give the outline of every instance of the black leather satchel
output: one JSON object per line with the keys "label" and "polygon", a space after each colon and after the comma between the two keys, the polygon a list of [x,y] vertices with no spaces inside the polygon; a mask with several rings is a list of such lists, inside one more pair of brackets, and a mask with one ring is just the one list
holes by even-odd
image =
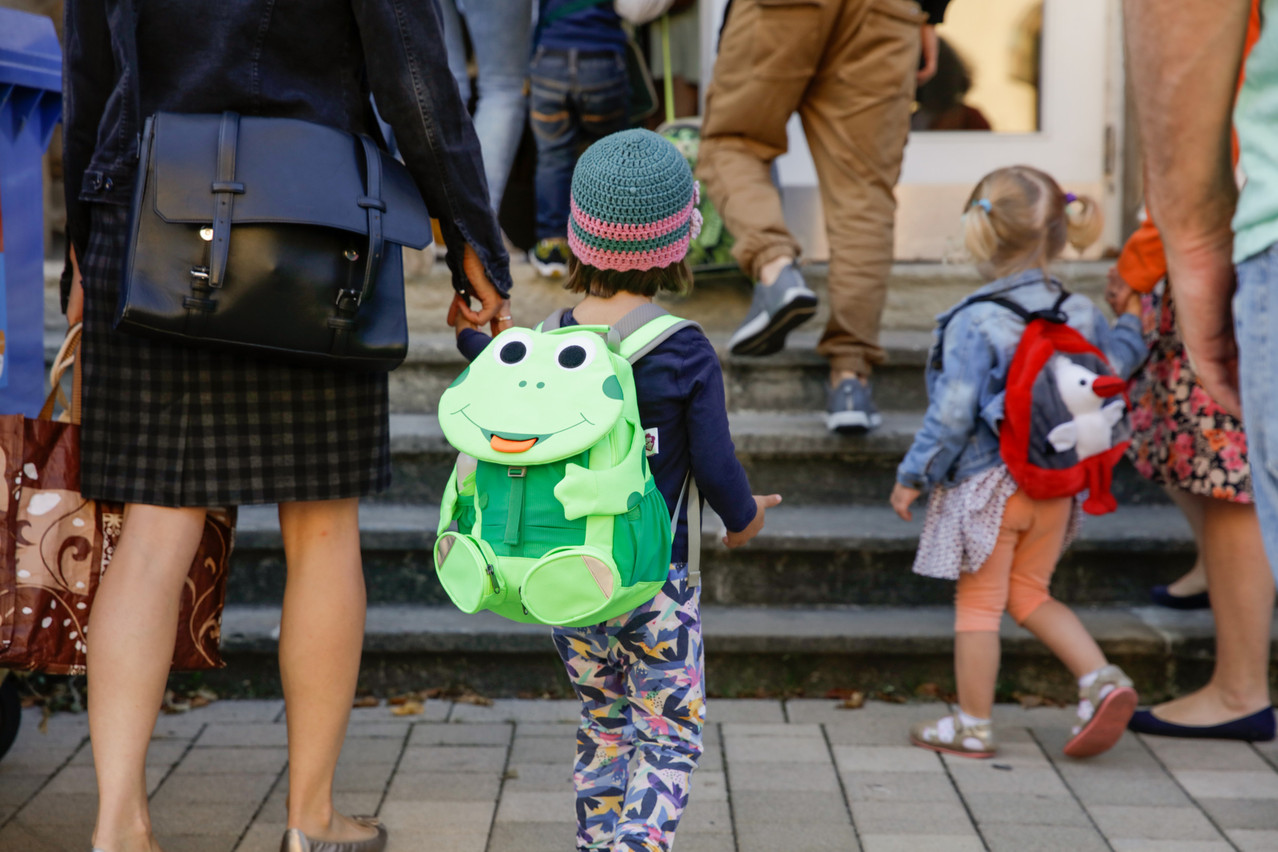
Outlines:
{"label": "black leather satchel", "polygon": [[407,343],[401,247],[424,248],[432,240],[428,212],[406,168],[368,138],[307,121],[282,118],[160,113],[146,120],[116,321],[117,329],[191,345],[215,347],[293,363],[374,371],[389,371],[405,359]]}

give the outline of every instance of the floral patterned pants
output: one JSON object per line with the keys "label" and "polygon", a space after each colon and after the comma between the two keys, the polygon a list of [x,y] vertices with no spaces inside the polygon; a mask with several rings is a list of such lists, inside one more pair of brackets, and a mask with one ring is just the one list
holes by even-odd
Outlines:
{"label": "floral patterned pants", "polygon": [[577,849],[617,852],[668,852],[689,796],[690,778],[701,754],[704,717],[704,657],[699,606],[699,588],[688,585],[686,564],[675,564],[661,592],[651,602],[611,621],[585,628],[555,628],[553,639],[582,705],[574,780],[577,793]]}

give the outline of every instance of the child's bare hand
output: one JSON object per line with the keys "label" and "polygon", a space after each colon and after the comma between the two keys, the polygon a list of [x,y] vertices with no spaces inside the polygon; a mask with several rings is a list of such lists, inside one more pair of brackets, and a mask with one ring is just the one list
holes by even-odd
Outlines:
{"label": "child's bare hand", "polygon": [[757,509],[755,517],[746,528],[738,532],[728,531],[722,540],[728,548],[735,548],[744,545],[756,536],[764,528],[766,510],[781,503],[783,498],[778,494],[762,496],[754,495]]}
{"label": "child's bare hand", "polygon": [[467,314],[472,313],[469,309],[469,298],[459,293],[455,293],[447,313],[446,322],[455,329],[455,335],[459,336],[463,329],[481,330],[480,325],[472,321]]}
{"label": "child's bare hand", "polygon": [[1107,274],[1107,283],[1105,291],[1105,300],[1117,316],[1125,313],[1140,314],[1140,294],[1131,288],[1120,275],[1116,265],[1110,268]]}
{"label": "child's bare hand", "polygon": [[920,490],[909,487],[896,483],[890,497],[890,504],[899,517],[906,521],[912,521],[912,512],[910,507],[921,494]]}

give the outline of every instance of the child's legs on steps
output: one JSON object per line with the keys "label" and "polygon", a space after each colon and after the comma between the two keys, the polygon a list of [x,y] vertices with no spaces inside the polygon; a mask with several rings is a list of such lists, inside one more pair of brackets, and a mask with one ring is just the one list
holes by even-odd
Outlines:
{"label": "child's legs on steps", "polygon": [[1022,535],[1013,566],[1009,596],[1009,612],[1016,622],[1034,634],[1078,678],[1105,665],[1106,658],[1077,616],[1069,607],[1051,598],[1049,588],[1053,573],[1062,552],[1072,510],[1073,498],[1032,501],[1019,491],[1012,499],[1022,498],[1033,505],[1033,523]]}
{"label": "child's legs on steps", "polygon": [[[956,588],[956,643],[955,662],[960,708],[973,717],[990,718],[999,662],[999,625],[1004,607],[1020,623],[1042,640],[1078,677],[1105,664],[1104,657],[1071,610],[1050,598],[1049,584],[1063,544],[1072,509],[1070,497],[1036,502],[1019,490],[1007,501],[995,549],[977,572],[961,575]],[[1086,665],[1080,672],[1074,667]]]}
{"label": "child's legs on steps", "polygon": [[627,694],[627,666],[610,655],[611,637],[606,625],[587,628],[555,628],[554,641],[582,707],[582,716],[577,738],[574,784],[577,794],[577,849],[582,850],[610,850],[629,782],[629,763],[635,740],[635,730],[630,718],[630,703]]}
{"label": "child's legs on steps", "polygon": [[618,852],[668,852],[673,842],[676,827],[688,802],[691,778],[702,752],[702,732],[705,714],[704,689],[704,662],[699,605],[699,588],[688,586],[686,565],[677,565],[657,597],[634,614],[656,614],[656,618],[629,632],[624,645],[634,661],[629,669],[629,697],[636,735],[636,758],[612,848]]}

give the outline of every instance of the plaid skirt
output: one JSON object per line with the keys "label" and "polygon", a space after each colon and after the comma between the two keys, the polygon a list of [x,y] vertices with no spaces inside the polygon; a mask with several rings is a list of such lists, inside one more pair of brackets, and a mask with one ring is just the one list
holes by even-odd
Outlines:
{"label": "plaid skirt", "polygon": [[121,268],[126,250],[128,211],[120,206],[94,205],[88,255],[81,262],[85,295],[81,448],[82,493],[89,498],[174,507],[226,506],[360,497],[385,489],[390,479],[387,374],[300,367],[226,353],[159,342],[116,331],[113,327]]}

